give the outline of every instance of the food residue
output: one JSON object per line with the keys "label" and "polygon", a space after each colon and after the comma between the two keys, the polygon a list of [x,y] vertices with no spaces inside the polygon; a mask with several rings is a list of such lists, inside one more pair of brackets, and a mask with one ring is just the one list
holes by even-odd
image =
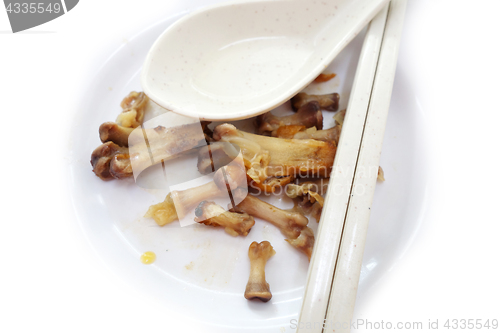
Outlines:
{"label": "food residue", "polygon": [[334,73],[327,74],[321,73],[314,81],[315,83],[319,83],[326,82],[334,78],[337,75]]}
{"label": "food residue", "polygon": [[[314,232],[309,226],[308,214],[319,222],[341,132],[346,110],[339,111],[340,95],[333,92],[326,94],[316,95],[300,92],[291,99],[290,104],[294,113],[280,117],[270,112],[257,116],[254,120],[255,128],[248,132],[238,129],[234,124],[226,123],[209,125],[209,121],[197,122],[170,127],[161,126],[135,131],[143,125],[145,112],[152,103],[145,93],[132,91],[120,104],[122,110],[114,122],[105,122],[99,128],[99,138],[102,143],[91,154],[92,171],[103,180],[134,178],[132,162],[142,170],[178,153],[196,148],[198,173],[212,176],[213,180],[198,186],[170,192],[163,201],[150,206],[144,217],[153,218],[160,227],[178,220],[191,211],[195,214],[194,222],[211,227],[216,227],[235,237],[247,237],[258,218],[278,228],[287,242],[310,259],[314,244]],[[256,298],[267,303],[272,295],[265,277],[265,266],[268,260],[275,252],[269,241],[254,242],[249,246],[250,274],[244,296],[248,299]],[[262,199],[256,193],[282,195],[294,201],[294,208],[290,210],[280,209]],[[153,264],[157,255],[150,250],[139,256],[142,264]],[[212,199],[231,197],[232,209],[228,210]],[[334,112],[335,127],[323,129],[325,116],[331,119],[332,114],[327,112]],[[334,78],[336,74],[320,74],[314,82],[325,82]],[[201,265],[192,261],[183,267],[188,271],[193,271],[195,265]],[[384,181],[383,170],[378,168],[378,181]],[[233,145],[242,152],[236,160]],[[209,241],[202,244],[196,244],[196,248],[211,246]],[[271,238],[268,229],[264,228],[265,238]],[[152,162],[152,151],[156,162]]]}
{"label": "food residue", "polygon": [[185,265],[185,268],[188,270],[192,270],[194,265],[195,264],[191,261],[189,264]]}
{"label": "food residue", "polygon": [[151,251],[147,251],[141,255],[140,259],[143,264],[150,264],[154,263],[156,259],[156,255],[155,253]]}
{"label": "food residue", "polygon": [[381,182],[385,181],[384,173],[383,169],[379,166],[378,170],[377,179],[377,180]]}

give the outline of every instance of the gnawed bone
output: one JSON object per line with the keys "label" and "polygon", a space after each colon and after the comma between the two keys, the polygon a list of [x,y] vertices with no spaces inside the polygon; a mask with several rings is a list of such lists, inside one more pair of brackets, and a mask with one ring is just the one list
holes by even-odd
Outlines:
{"label": "gnawed bone", "polygon": [[282,139],[252,134],[238,130],[233,125],[227,124],[221,124],[214,129],[213,138],[217,141],[229,142],[239,147],[242,153],[248,176],[257,184],[262,184],[268,177],[285,177],[290,176],[294,178],[298,176],[316,176],[325,177],[329,175],[332,167],[336,149],[335,143],[308,139],[303,140],[293,139]]}
{"label": "gnawed bone", "polygon": [[237,236],[239,235],[246,236],[255,223],[254,218],[246,213],[237,213],[228,211],[223,208],[212,201],[202,201],[195,210],[195,214],[196,216],[195,221],[202,224],[213,226],[220,226],[224,228],[227,233],[233,236]]}
{"label": "gnawed bone", "polygon": [[298,184],[290,184],[286,185],[285,190],[286,195],[294,200],[294,208],[291,210],[301,213],[305,215],[309,214],[319,222],[324,202],[324,197],[329,183],[329,179],[316,179],[312,181],[308,181]]}
{"label": "gnawed bone", "polygon": [[309,128],[305,128],[304,126],[292,125],[285,125],[281,126],[274,131],[275,135],[272,135],[279,138],[294,139],[312,139],[322,141],[336,142],[334,144],[338,144],[346,112],[345,109],[335,113],[334,118],[336,125],[332,128],[324,130],[313,127]]}
{"label": "gnawed bone", "polygon": [[337,125],[332,128],[325,130],[318,130],[314,127],[308,128],[298,128],[292,125],[290,126],[285,126],[279,127],[276,131],[276,137],[280,138],[293,139],[312,139],[320,141],[325,141],[332,142],[338,144],[340,136],[341,130],[341,125]]}
{"label": "gnawed bone", "polygon": [[288,116],[278,117],[269,112],[259,116],[256,118],[257,134],[270,134],[275,137],[276,135],[276,131],[279,127],[289,125],[300,126],[304,126],[304,128],[315,127],[322,130],[323,122],[323,116],[318,102],[313,101],[304,105],[295,113]]}
{"label": "gnawed bone", "polygon": [[338,93],[334,93],[323,95],[311,95],[302,92],[298,94],[291,99],[292,108],[295,110],[299,110],[303,106],[308,103],[312,101],[318,102],[321,109],[329,111],[337,111],[339,106],[339,101],[340,97]]}
{"label": "gnawed bone", "polygon": [[101,142],[105,143],[110,141],[120,146],[124,147],[128,147],[128,140],[129,136],[134,130],[134,128],[124,127],[112,122],[106,122],[101,124],[99,128],[99,135]]}
{"label": "gnawed bone", "polygon": [[339,125],[343,125],[344,120],[346,115],[346,111],[345,109],[336,113],[333,118],[334,118],[335,122]]}
{"label": "gnawed bone", "polygon": [[[208,174],[224,165],[226,165],[238,155],[239,149],[237,146],[227,142],[211,142],[210,144],[204,147],[200,148],[198,156],[198,171],[203,174]],[[283,187],[295,178],[291,176],[274,176],[267,178],[260,183],[253,182],[250,177],[248,177],[251,182],[249,186],[263,190],[267,193],[273,193],[278,188]]]}
{"label": "gnawed bone", "polygon": [[245,299],[259,299],[264,302],[269,301],[272,297],[272,295],[268,284],[265,279],[265,267],[267,262],[276,252],[268,241],[263,241],[260,243],[253,241],[249,248],[248,254],[250,261],[250,275],[246,287],[244,295]]}
{"label": "gnawed bone", "polygon": [[[152,129],[137,129],[129,136],[129,146],[131,161],[136,176],[150,166],[172,159],[197,147],[206,145],[205,137],[201,123],[192,123],[184,125],[168,128],[162,126],[158,126]],[[145,140],[144,133],[148,141]]]}
{"label": "gnawed bone", "polygon": [[125,97],[121,103],[121,106],[123,110],[121,114],[120,113],[115,122],[119,125],[123,127],[134,128],[138,127],[143,124],[145,110],[149,102],[149,98],[142,92],[137,92],[133,91],[126,97]]}
{"label": "gnawed bone", "polygon": [[290,184],[286,185],[285,192],[287,196],[293,199],[299,197],[304,196],[308,196],[308,200],[312,202],[318,201],[323,207],[324,200],[322,196],[326,194],[326,191],[329,183],[329,179],[322,178],[318,178],[311,181],[306,181],[301,183],[295,184]]}
{"label": "gnawed bone", "polygon": [[[104,143],[110,141],[115,143],[120,146],[125,147],[129,147],[129,140],[131,145],[143,143],[145,134],[150,144],[157,140],[162,143],[165,143],[165,140],[173,140],[173,135],[178,135],[180,140],[181,136],[175,127],[166,129],[166,127],[160,126],[151,129],[135,130],[136,128],[124,127],[112,122],[105,122],[99,126],[99,134],[100,140]],[[206,141],[211,140],[211,132],[206,126],[211,122],[200,122]],[[187,125],[177,126],[185,132]],[[192,124],[189,124],[193,130],[198,128]],[[193,133],[188,131],[191,137]]]}
{"label": "gnawed bone", "polygon": [[292,181],[294,180],[294,176],[274,176],[266,178],[262,183],[258,183],[251,181],[249,185],[251,188],[258,189],[257,192],[262,189],[266,193],[274,194],[277,193],[281,193],[283,187],[284,187]]}
{"label": "gnawed bone", "polygon": [[314,244],[314,235],[313,231],[309,227],[305,227],[301,232],[298,238],[294,239],[285,239],[287,242],[300,251],[307,255],[307,256],[309,260],[310,261],[313,248]]}
{"label": "gnawed bone", "polygon": [[123,159],[128,160],[128,149],[120,146],[112,142],[107,142],[97,147],[93,152],[91,156],[91,164],[93,168],[93,172],[100,178],[103,180],[118,179],[130,177],[132,173],[129,162],[125,167],[122,163]]}
{"label": "gnawed bone", "polygon": [[103,144],[97,147],[91,154],[91,164],[93,168],[93,172],[100,178],[104,180],[128,178],[132,175],[130,164],[127,162],[129,153],[126,142],[133,128],[141,125],[144,117],[144,112],[149,102],[149,98],[143,93],[133,91],[121,101],[122,112],[118,117],[116,123],[104,123],[99,130],[100,137]]}
{"label": "gnawed bone", "polygon": [[274,225],[288,238],[294,239],[299,237],[302,229],[308,225],[308,219],[300,213],[287,211],[278,208],[252,195],[247,195],[237,206],[237,210],[244,212],[250,215],[264,220]]}
{"label": "gnawed bone", "polygon": [[[138,175],[145,169],[151,166],[177,157],[183,154],[190,153],[192,149],[201,146],[206,145],[205,136],[203,129],[204,124],[196,123],[169,128],[161,126],[150,129],[145,129],[137,128],[127,135],[127,141],[130,145],[128,149],[114,142],[109,141],[96,148],[92,154],[91,161],[94,173],[102,179],[121,179],[131,177],[135,174]],[[119,134],[115,133],[113,138],[118,142],[123,143],[125,133]],[[124,129],[124,131],[129,130],[112,123],[105,123],[105,128],[112,128],[114,124],[116,130]],[[144,133],[148,139],[148,144],[146,144]],[[100,157],[105,157],[101,161]]]}
{"label": "gnawed bone", "polygon": [[217,170],[221,167],[227,165],[234,159],[238,156],[239,152],[239,148],[232,144],[227,142],[211,142],[205,146],[200,148],[198,154],[198,165],[197,163],[198,171],[202,174],[208,174]]}
{"label": "gnawed bone", "polygon": [[[168,194],[163,202],[150,206],[145,216],[153,218],[158,225],[162,226],[184,217],[187,213],[195,208],[200,202],[220,197],[227,197],[229,189],[233,194],[234,200],[238,202],[243,199],[234,195],[239,187],[246,188],[246,176],[243,167],[235,165],[230,165],[219,169],[214,175],[213,180],[200,186],[180,191],[173,191]],[[247,194],[243,190],[242,196]]]}
{"label": "gnawed bone", "polygon": [[[191,149],[205,144],[211,140],[211,132],[207,126],[210,122],[201,122],[169,128],[161,126],[145,129],[139,128],[144,120],[144,114],[150,103],[149,98],[142,92],[133,91],[121,101],[122,112],[117,118],[116,123],[110,122],[103,123],[99,129],[99,135],[103,144],[94,150],[91,157],[91,162],[94,172],[102,179],[119,179],[131,177],[134,171],[138,174],[147,167],[162,162],[182,153],[186,153]],[[130,146],[130,155],[126,148]],[[128,159],[131,155],[132,160]],[[146,143],[145,135],[148,141]]]}

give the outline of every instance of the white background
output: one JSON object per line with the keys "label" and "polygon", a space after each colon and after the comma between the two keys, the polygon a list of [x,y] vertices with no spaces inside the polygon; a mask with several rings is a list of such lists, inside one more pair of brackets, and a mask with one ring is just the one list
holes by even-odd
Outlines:
{"label": "white background", "polygon": [[[0,9],[0,68],[2,161],[0,165],[2,178],[2,224],[0,228],[0,331],[5,332],[139,332],[180,332],[201,331],[182,317],[169,315],[159,304],[131,288],[107,268],[86,242],[76,224],[67,191],[68,129],[75,113],[83,112],[76,103],[79,92],[99,66],[98,60],[109,55],[136,32],[163,18],[162,13],[190,9],[181,1],[108,1],[86,0],[80,2],[72,11],[58,19],[23,33],[11,34],[6,12]],[[467,1],[409,0],[400,54],[400,63],[408,77],[412,78],[413,88],[427,120],[427,132],[432,140],[428,148],[434,185],[430,209],[413,245],[393,269],[385,274],[357,305],[356,317],[373,321],[423,321],[425,329],[428,320],[463,319],[500,319],[499,255],[500,251],[500,218],[497,210],[500,206],[500,170],[498,142],[500,113],[500,52],[498,42],[500,2],[492,0]]]}

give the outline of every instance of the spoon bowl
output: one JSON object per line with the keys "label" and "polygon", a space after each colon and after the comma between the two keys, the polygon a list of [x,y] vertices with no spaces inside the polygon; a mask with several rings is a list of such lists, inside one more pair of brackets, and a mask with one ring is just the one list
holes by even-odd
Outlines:
{"label": "spoon bowl", "polygon": [[187,15],[165,30],[149,51],[141,75],[141,80],[144,91],[154,102],[167,109],[180,114],[205,120],[237,120],[264,113],[280,105],[292,97],[317,77],[343,48],[351,41],[389,0],[245,0],[207,7]]}

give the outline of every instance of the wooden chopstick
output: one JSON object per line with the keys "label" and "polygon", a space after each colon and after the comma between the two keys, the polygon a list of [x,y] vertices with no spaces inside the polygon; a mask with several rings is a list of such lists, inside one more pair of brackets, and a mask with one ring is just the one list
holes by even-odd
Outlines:
{"label": "wooden chopstick", "polygon": [[333,281],[325,323],[325,333],[334,329],[336,333],[345,333],[350,332],[350,325],[354,309],[368,225],[376,182],[386,122],[389,108],[397,62],[399,46],[407,0],[392,0],[389,6],[389,10],[373,88],[356,169],[353,186],[345,220],[343,233]]}
{"label": "wooden chopstick", "polygon": [[354,172],[357,160],[367,112],[373,85],[386,20],[387,6],[372,20],[367,30],[354,80],[353,86],[348,104],[348,108],[344,122],[327,193],[308,273],[301,313],[299,319],[297,333],[320,333],[325,319],[341,238],[345,218],[354,176]]}

